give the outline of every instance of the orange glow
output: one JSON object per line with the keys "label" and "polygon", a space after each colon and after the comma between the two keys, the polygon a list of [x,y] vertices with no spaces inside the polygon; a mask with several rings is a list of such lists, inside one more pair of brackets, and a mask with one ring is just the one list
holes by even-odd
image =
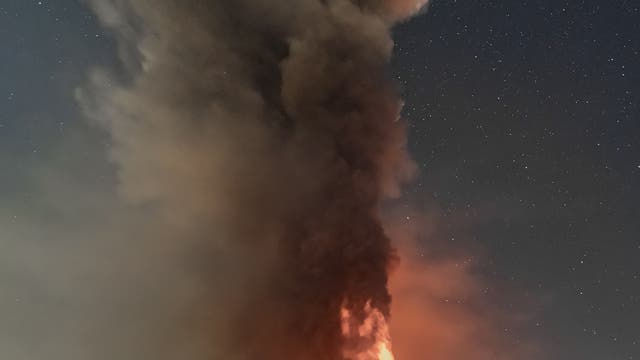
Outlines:
{"label": "orange glow", "polygon": [[380,360],[394,360],[394,357],[390,350],[387,347],[384,343],[379,346],[381,347],[379,351],[378,358]]}
{"label": "orange glow", "polygon": [[[392,270],[389,280],[389,290],[392,296],[390,330],[393,340],[393,354],[398,359],[461,360],[521,360],[544,359],[537,344],[524,339],[512,341],[505,337],[504,330],[531,320],[536,303],[525,303],[521,299],[524,309],[505,312],[495,307],[496,296],[514,296],[479,275],[473,264],[482,260],[482,256],[454,251],[436,254],[429,245],[434,243],[434,249],[443,246],[452,249],[449,241],[440,239],[441,214],[434,212],[408,211],[404,207],[385,218],[385,228],[389,237],[393,239],[400,260]],[[464,218],[454,222],[464,224]]]}
{"label": "orange glow", "polygon": [[349,310],[343,306],[341,312],[342,333],[346,340],[356,339],[366,343],[372,342],[370,346],[364,349],[344,349],[344,357],[351,360],[395,360],[391,350],[391,340],[389,332],[389,328],[385,317],[379,310],[371,306],[369,301],[363,310],[367,317],[361,324],[356,324]]}

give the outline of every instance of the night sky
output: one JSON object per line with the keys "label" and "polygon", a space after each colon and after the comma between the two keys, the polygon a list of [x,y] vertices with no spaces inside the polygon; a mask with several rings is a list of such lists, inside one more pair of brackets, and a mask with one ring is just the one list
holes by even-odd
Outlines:
{"label": "night sky", "polygon": [[[405,191],[404,202],[415,208],[439,214],[437,233],[443,252],[477,253],[476,272],[491,284],[484,290],[499,311],[527,313],[515,328],[504,328],[505,341],[537,343],[548,360],[615,360],[640,359],[640,103],[640,2],[625,0],[609,1],[474,1],[434,0],[426,12],[395,27],[392,71],[405,103],[403,114],[409,124],[409,147],[421,173]],[[74,98],[74,90],[84,82],[91,66],[118,67],[117,46],[86,6],[73,0],[1,0],[0,5],[0,253],[11,254],[17,240],[37,231],[30,226],[57,228],[80,221],[77,214],[98,209],[115,196],[116,173],[104,152],[110,146],[108,136],[82,115]],[[0,314],[45,311],[35,299],[31,307],[15,306],[11,284],[0,296]],[[20,267],[0,254],[0,280],[17,279]],[[11,344],[31,327],[16,328],[0,325],[0,344]],[[71,194],[72,210],[52,211],[50,205]],[[70,183],[78,185],[61,195],[57,190]],[[56,240],[55,248],[64,247],[64,240]]]}
{"label": "night sky", "polygon": [[[632,1],[435,1],[426,16],[418,17],[396,29],[397,49],[393,64],[406,100],[405,113],[411,124],[410,145],[423,173],[413,196],[428,203],[436,203],[449,219],[445,235],[487,248],[490,255],[485,270],[496,280],[507,282],[524,294],[548,297],[530,328],[549,343],[551,359],[634,359],[640,357],[640,242],[638,182],[640,178],[640,4]],[[468,227],[459,228],[459,216],[468,220]]]}

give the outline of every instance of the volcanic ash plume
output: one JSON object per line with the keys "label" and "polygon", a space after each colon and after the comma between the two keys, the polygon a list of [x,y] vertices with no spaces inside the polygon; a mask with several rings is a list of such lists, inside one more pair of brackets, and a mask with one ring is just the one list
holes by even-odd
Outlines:
{"label": "volcanic ash plume", "polygon": [[193,330],[211,334],[210,358],[281,360],[391,359],[384,321],[389,316],[390,298],[387,288],[387,270],[394,253],[376,212],[382,198],[398,194],[398,185],[410,176],[413,168],[405,150],[405,130],[399,118],[400,102],[387,76],[386,65],[392,46],[389,31],[394,22],[418,10],[426,1],[401,0],[92,0],[91,5],[116,38],[121,53],[123,73],[111,75],[97,69],[92,76],[92,85],[77,94],[86,112],[112,134],[111,157],[118,167],[123,197],[135,204],[157,212],[157,225],[182,248],[196,278],[201,279],[204,290],[190,310],[206,325],[192,325]]}

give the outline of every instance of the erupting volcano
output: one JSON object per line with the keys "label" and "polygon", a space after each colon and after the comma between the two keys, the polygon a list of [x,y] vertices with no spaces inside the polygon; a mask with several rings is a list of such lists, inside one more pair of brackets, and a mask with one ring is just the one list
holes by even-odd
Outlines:
{"label": "erupting volcano", "polygon": [[402,105],[388,76],[387,64],[392,48],[389,28],[425,5],[426,0],[89,0],[102,21],[114,34],[121,53],[123,74],[106,74],[96,69],[92,85],[77,94],[87,113],[110,132],[112,142],[111,157],[118,167],[121,193],[130,201],[158,209],[158,221],[174,225],[176,240],[192,242],[194,268],[211,268],[210,275],[201,277],[203,291],[208,295],[204,311],[211,336],[213,359],[393,360],[388,326],[391,298],[387,289],[388,271],[395,254],[380,221],[379,208],[382,199],[398,195],[400,185],[411,177],[414,168],[405,148],[405,128],[399,114]]}

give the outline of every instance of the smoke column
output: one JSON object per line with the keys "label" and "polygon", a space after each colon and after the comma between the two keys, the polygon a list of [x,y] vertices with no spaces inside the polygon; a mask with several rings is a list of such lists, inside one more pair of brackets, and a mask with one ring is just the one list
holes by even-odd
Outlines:
{"label": "smoke column", "polygon": [[390,26],[420,9],[426,0],[216,0],[97,0],[89,2],[104,24],[115,34],[123,64],[121,73],[108,73],[96,68],[89,84],[76,94],[87,115],[109,131],[112,141],[109,155],[118,168],[121,194],[131,203],[156,212],[156,225],[169,240],[180,243],[189,267],[202,285],[200,300],[192,305],[193,320],[184,325],[210,335],[209,357],[213,359],[250,359],[337,360],[371,346],[368,336],[345,337],[341,328],[341,313],[348,313],[352,322],[360,325],[371,312],[389,317],[391,299],[387,289],[387,272],[395,255],[379,219],[378,209],[382,199],[397,195],[399,185],[411,177],[413,167],[405,149],[405,129],[399,115],[401,104],[385,71],[392,47]]}

